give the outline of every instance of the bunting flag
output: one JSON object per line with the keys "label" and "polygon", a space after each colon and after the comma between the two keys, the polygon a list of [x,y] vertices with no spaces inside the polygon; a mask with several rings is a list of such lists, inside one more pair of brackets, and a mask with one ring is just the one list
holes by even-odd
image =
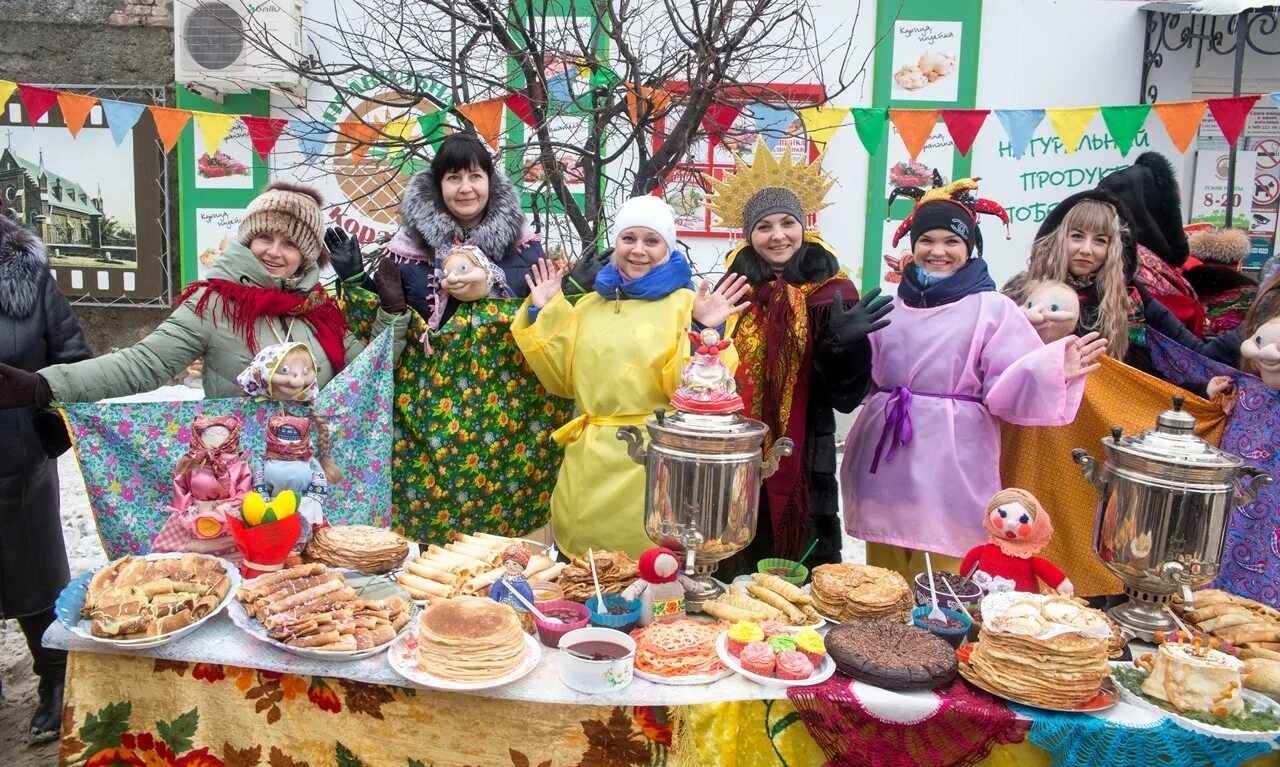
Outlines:
{"label": "bunting flag", "polygon": [[1153,110],[1161,120],[1171,140],[1181,153],[1185,154],[1199,130],[1207,104],[1202,100],[1191,101],[1158,103],[1153,105]]}
{"label": "bunting flag", "polygon": [[669,92],[659,89],[640,86],[638,87],[628,87],[626,93],[628,113],[633,124],[638,124],[641,118],[639,111],[639,103],[642,99],[647,108],[645,116],[651,118],[655,115],[661,114],[673,97]]}
{"label": "bunting flag", "polygon": [[211,157],[217,154],[221,144],[228,134],[236,119],[236,115],[198,111],[193,114],[207,153]]}
{"label": "bunting flag", "polygon": [[943,121],[947,128],[957,149],[962,156],[966,156],[970,150],[977,135],[991,110],[979,109],[944,109],[939,111]]}
{"label": "bunting flag", "polygon": [[[1268,94],[1276,108],[1280,110],[1280,91],[1276,91]],[[4,91],[4,82],[0,80],[0,95],[3,95]],[[4,99],[0,99],[0,104],[4,103]]]}
{"label": "bunting flag", "polygon": [[522,93],[517,92],[509,95],[503,99],[504,105],[509,109],[523,122],[530,127],[536,127],[537,123],[534,116],[532,104],[526,96]]}
{"label": "bunting flag", "polygon": [[1122,156],[1127,156],[1131,149],[1134,140],[1144,124],[1151,110],[1151,104],[1142,104],[1127,106],[1101,106],[1101,113],[1108,130],[1121,152]]}
{"label": "bunting flag", "polygon": [[34,124],[46,114],[58,100],[58,91],[22,84],[18,84],[17,87],[21,101],[31,123]]}
{"label": "bunting flag", "polygon": [[1063,144],[1065,152],[1070,155],[1075,152],[1089,124],[1100,109],[1096,105],[1086,107],[1062,108],[1050,108],[1045,110],[1046,114]]}
{"label": "bunting flag", "polygon": [[83,127],[92,109],[98,102],[97,97],[89,96],[67,92],[58,92],[57,97],[64,123],[74,139]]}
{"label": "bunting flag", "polygon": [[1209,110],[1214,117],[1229,145],[1234,146],[1238,140],[1244,128],[1249,112],[1261,96],[1258,94],[1232,97],[1207,99],[1207,105]]}
{"label": "bunting flag", "polygon": [[610,68],[602,64],[597,64],[590,77],[590,83],[594,88],[601,89],[612,89],[624,84],[622,78]]}
{"label": "bunting flag", "polygon": [[163,107],[154,105],[149,107],[158,134],[166,153],[170,152],[176,144],[182,131],[190,120],[192,115],[191,111]]}
{"label": "bunting flag", "polygon": [[812,106],[797,110],[810,140],[817,144],[819,151],[825,151],[827,145],[837,130],[850,115],[847,109],[834,107]]}
{"label": "bunting flag", "polygon": [[143,104],[101,98],[100,102],[115,144],[119,146],[137,123],[145,109]]}
{"label": "bunting flag", "polygon": [[322,157],[330,130],[329,124],[322,121],[311,121],[295,119],[290,121],[289,126],[291,134],[298,141],[300,150],[305,164],[312,166]]}
{"label": "bunting flag", "polygon": [[722,138],[723,134],[727,132],[745,108],[744,105],[713,104],[709,106],[701,121],[702,128],[707,132],[710,149],[714,150]]}
{"label": "bunting flag", "polygon": [[1037,128],[1045,116],[1045,111],[1041,109],[1015,109],[1013,110],[995,110],[995,114],[1003,127],[1009,139],[1013,156],[1020,159],[1026,152],[1032,138]]}
{"label": "bunting flag", "polygon": [[757,134],[763,139],[770,150],[776,149],[779,143],[787,134],[787,129],[796,118],[796,112],[786,107],[779,107],[758,103],[752,103],[748,108],[750,119],[754,122]]}
{"label": "bunting flag", "polygon": [[501,123],[503,104],[503,99],[499,97],[473,103],[460,105],[454,109],[473,125],[476,130],[494,150],[498,149],[498,140],[501,130]]}
{"label": "bunting flag", "polygon": [[889,108],[888,113],[889,119],[898,131],[912,161],[914,162],[928,140],[937,123],[939,115],[938,110],[910,110]]}
{"label": "bunting flag", "polygon": [[850,110],[858,136],[868,154],[875,155],[883,143],[887,130],[887,108],[865,108],[855,107]]}
{"label": "bunting flag", "polygon": [[6,80],[0,80],[0,107],[6,106],[9,100],[16,89],[17,85],[15,82]]}
{"label": "bunting flag", "polygon": [[276,143],[288,120],[283,118],[273,118],[245,115],[238,117],[246,127],[251,143],[261,160],[266,161],[268,155]]}
{"label": "bunting flag", "polygon": [[417,121],[421,135],[429,145],[434,145],[444,138],[443,130],[448,113],[442,109],[437,110],[420,116]]}
{"label": "bunting flag", "polygon": [[374,143],[378,140],[380,133],[379,128],[357,119],[339,122],[336,126],[339,134],[350,143],[350,158],[353,163],[360,163]]}

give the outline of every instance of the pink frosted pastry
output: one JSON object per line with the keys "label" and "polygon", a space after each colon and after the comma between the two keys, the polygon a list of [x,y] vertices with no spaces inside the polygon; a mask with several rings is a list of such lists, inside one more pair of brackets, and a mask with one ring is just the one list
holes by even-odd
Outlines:
{"label": "pink frosted pastry", "polygon": [[743,669],[751,673],[767,677],[773,676],[775,665],[775,654],[766,642],[751,642],[744,647],[738,657]]}
{"label": "pink frosted pastry", "polygon": [[806,680],[814,673],[814,664],[802,653],[798,651],[787,651],[777,655],[775,662],[775,676],[781,680]]}
{"label": "pink frosted pastry", "polygon": [[782,623],[777,621],[765,621],[760,623],[760,627],[764,634],[766,641],[770,638],[776,636],[789,636],[791,631],[789,627]]}

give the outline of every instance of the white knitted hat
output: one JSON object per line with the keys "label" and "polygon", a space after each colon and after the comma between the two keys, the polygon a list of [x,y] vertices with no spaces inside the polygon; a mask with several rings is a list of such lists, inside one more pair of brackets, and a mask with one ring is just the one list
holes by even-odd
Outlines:
{"label": "white knitted hat", "polygon": [[622,231],[634,227],[642,227],[650,229],[658,233],[666,243],[669,255],[678,249],[674,215],[669,205],[663,199],[650,195],[644,195],[628,199],[617,211],[611,231],[611,242],[616,246],[618,237]]}

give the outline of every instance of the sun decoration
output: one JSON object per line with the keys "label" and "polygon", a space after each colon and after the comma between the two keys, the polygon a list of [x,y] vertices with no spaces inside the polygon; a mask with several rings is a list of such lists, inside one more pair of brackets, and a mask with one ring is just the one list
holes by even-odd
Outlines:
{"label": "sun decoration", "polygon": [[780,160],[768,149],[763,139],[759,139],[754,150],[754,161],[749,166],[739,154],[734,157],[734,171],[726,172],[722,180],[703,173],[712,193],[705,204],[716,216],[716,227],[739,230],[743,228],[742,214],[747,202],[760,190],[768,188],[784,188],[796,195],[805,214],[811,215],[832,203],[823,201],[836,179],[821,169],[822,157],[821,153],[812,163],[795,162],[790,151]]}

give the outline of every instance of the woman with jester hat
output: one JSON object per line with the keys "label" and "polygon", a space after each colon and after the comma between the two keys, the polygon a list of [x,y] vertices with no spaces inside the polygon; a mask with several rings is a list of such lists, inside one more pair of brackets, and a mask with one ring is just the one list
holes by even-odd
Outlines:
{"label": "woman with jester hat", "polygon": [[849,434],[841,471],[846,532],[867,541],[867,562],[900,571],[909,579],[924,568],[920,550],[946,556],[943,569],[955,569],[964,553],[988,537],[980,521],[988,500],[1001,488],[999,473],[1000,420],[1023,425],[1063,425],[1072,421],[1084,391],[1084,376],[1096,369],[1107,344],[1094,334],[1080,338],[1073,335],[1045,345],[1014,301],[997,292],[978,249],[977,210],[1003,212],[997,205],[971,197],[976,184],[969,180],[925,193],[897,235],[909,230],[913,262],[905,266],[896,301],[895,324],[871,337],[875,388]]}
{"label": "woman with jester hat", "polygon": [[808,560],[809,566],[840,561],[842,539],[838,517],[834,409],[849,413],[861,402],[870,382],[871,347],[867,336],[887,326],[890,303],[874,290],[859,302],[857,289],[841,269],[833,248],[806,226],[807,218],[825,206],[823,199],[835,180],[821,170],[821,157],[811,163],[795,162],[789,153],[779,161],[761,140],[756,146],[752,166],[737,157],[734,172],[710,181],[713,192],[707,203],[719,219],[717,226],[741,229],[746,237],[728,256],[727,279],[745,279],[750,288],[748,310],[729,319],[725,337],[731,338],[741,361],[734,376],[748,416],[768,425],[770,442],[786,436],[794,442],[794,452],[762,486],[756,535],[747,548],[719,566],[724,578],[755,570],[758,560],[774,556],[798,558],[814,538],[818,544]]}

